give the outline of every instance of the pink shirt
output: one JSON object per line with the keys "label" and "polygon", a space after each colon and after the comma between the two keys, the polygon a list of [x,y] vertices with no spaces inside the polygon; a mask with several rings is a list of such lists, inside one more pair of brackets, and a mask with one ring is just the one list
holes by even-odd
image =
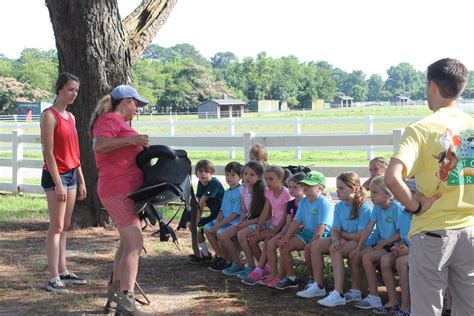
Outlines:
{"label": "pink shirt", "polygon": [[275,228],[279,224],[282,218],[286,216],[287,208],[287,203],[293,199],[289,193],[288,188],[284,187],[282,191],[277,198],[272,190],[266,190],[265,193],[266,198],[268,199],[271,205],[272,209],[272,214],[271,223]]}
{"label": "pink shirt", "polygon": [[[143,183],[143,173],[138,167],[135,162],[136,157],[143,148],[142,146],[128,146],[106,153],[101,153],[95,152],[95,158],[99,176],[98,185],[98,194],[100,198],[103,198],[116,195],[132,193],[139,189]],[[103,136],[109,138],[121,138],[138,135],[138,133],[130,127],[128,123],[124,121],[122,117],[113,112],[109,112],[100,116],[96,122],[93,131],[93,137]]]}
{"label": "pink shirt", "polygon": [[242,186],[241,191],[240,189],[240,194],[243,199],[244,202],[247,209],[247,214],[245,214],[245,219],[248,220],[250,216],[250,207],[252,198],[251,194],[246,187]]}

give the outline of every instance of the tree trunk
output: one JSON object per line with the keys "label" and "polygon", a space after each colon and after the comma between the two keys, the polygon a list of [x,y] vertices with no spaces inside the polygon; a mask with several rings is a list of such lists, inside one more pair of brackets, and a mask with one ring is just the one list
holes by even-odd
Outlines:
{"label": "tree trunk", "polygon": [[[118,85],[131,83],[131,70],[132,62],[131,58],[129,32],[133,37],[133,42],[137,43],[136,37],[143,37],[144,32],[149,34],[146,41],[141,41],[142,46],[135,44],[133,51],[139,55],[149,44],[159,28],[153,23],[153,19],[166,19],[176,0],[164,1],[169,5],[162,5],[154,8],[163,11],[150,13],[146,11],[150,8],[150,3],[163,2],[150,0],[144,1],[131,15],[145,15],[152,18],[148,19],[146,25],[142,23],[134,29],[130,27],[126,31],[121,21],[116,0],[46,0],[46,5],[48,9],[55,36],[59,62],[59,72],[67,71],[78,76],[81,82],[79,93],[74,104],[69,108],[76,118],[76,126],[78,130],[82,170],[85,178],[88,195],[86,200],[77,202],[73,213],[72,226],[77,227],[106,226],[110,221],[108,215],[102,207],[97,195],[97,172],[92,145],[92,140],[89,135],[89,124],[92,113],[99,99],[110,92],[112,88]],[[139,7],[144,7],[141,14]]]}

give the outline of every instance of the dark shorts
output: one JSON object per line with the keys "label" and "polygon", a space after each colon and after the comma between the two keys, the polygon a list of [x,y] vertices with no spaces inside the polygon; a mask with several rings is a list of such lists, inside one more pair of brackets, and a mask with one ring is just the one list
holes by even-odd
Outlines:
{"label": "dark shorts", "polygon": [[394,245],[393,243],[391,244],[386,245],[382,248],[388,253],[392,252],[391,251],[391,249]]}
{"label": "dark shorts", "polygon": [[[60,178],[62,183],[66,190],[72,190],[77,188],[77,169],[75,168],[63,174],[60,174]],[[41,185],[46,193],[48,191],[53,191],[55,188],[55,184],[49,171],[43,169],[42,174],[41,181]]]}

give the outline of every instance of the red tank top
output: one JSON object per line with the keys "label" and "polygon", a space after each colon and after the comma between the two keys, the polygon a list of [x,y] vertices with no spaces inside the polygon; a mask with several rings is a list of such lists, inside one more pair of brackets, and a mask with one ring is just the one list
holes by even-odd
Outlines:
{"label": "red tank top", "polygon": [[[56,120],[56,126],[54,130],[54,145],[53,152],[59,173],[63,174],[80,165],[79,152],[78,136],[72,115],[67,111],[68,119],[66,119],[59,114],[56,110],[52,108],[45,109],[51,112],[54,116]],[[44,168],[49,171],[45,161]]]}

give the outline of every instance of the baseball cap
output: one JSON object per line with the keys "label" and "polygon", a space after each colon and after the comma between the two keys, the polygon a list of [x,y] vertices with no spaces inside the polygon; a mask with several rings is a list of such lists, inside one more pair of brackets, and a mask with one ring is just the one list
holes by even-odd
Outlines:
{"label": "baseball cap", "polygon": [[114,100],[119,100],[127,98],[131,98],[135,99],[138,103],[138,106],[141,107],[149,103],[149,101],[145,99],[138,94],[137,90],[130,86],[126,85],[121,85],[119,86],[118,86],[112,90],[111,95]]}
{"label": "baseball cap", "polygon": [[321,172],[315,171],[311,171],[307,173],[303,179],[304,180],[299,181],[299,183],[301,183],[312,186],[315,185],[319,185],[326,186],[326,180],[324,176]]}

